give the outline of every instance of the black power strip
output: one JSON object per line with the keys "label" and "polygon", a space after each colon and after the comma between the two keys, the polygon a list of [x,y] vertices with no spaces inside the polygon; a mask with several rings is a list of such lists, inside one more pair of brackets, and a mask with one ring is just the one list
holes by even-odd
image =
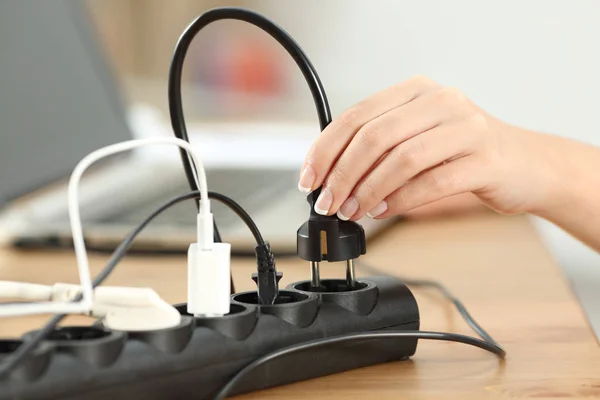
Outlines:
{"label": "black power strip", "polygon": [[[348,292],[343,280],[323,280],[327,292],[317,293],[307,291],[310,282],[298,282],[281,291],[275,305],[257,305],[257,292],[238,293],[232,296],[232,314],[218,318],[193,318],[186,315],[179,326],[166,330],[143,332],[123,332],[106,330],[100,326],[59,328],[24,362],[7,377],[0,381],[0,399],[163,399],[178,398],[213,399],[221,388],[241,369],[259,357],[288,346],[345,334],[386,330],[401,330],[414,331],[419,329],[419,311],[412,293],[400,280],[390,277],[371,277],[360,280],[357,288]],[[252,370],[232,391],[237,394],[304,380],[352,369],[407,358],[416,352],[417,338],[354,340],[299,352],[275,359]],[[0,341],[0,359],[19,343]],[[185,314],[185,304],[177,307]]]}

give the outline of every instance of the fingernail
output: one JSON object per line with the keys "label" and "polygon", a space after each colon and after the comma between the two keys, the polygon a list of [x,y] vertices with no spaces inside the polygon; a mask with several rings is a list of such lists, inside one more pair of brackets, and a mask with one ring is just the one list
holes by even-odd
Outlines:
{"label": "fingernail", "polygon": [[348,220],[355,214],[359,207],[358,203],[354,196],[351,196],[344,202],[340,208],[337,213],[338,218],[344,221]]}
{"label": "fingernail", "polygon": [[387,209],[388,207],[386,201],[382,201],[370,211],[366,214],[369,218],[375,218],[380,215],[384,213]]}
{"label": "fingernail", "polygon": [[306,165],[302,170],[298,184],[298,189],[302,192],[306,193],[310,193],[314,184],[316,177],[314,170],[310,165]]}
{"label": "fingernail", "polygon": [[329,189],[326,187],[322,189],[322,190],[315,204],[314,209],[318,214],[325,215],[329,212],[329,208],[331,207],[333,199],[332,195]]}

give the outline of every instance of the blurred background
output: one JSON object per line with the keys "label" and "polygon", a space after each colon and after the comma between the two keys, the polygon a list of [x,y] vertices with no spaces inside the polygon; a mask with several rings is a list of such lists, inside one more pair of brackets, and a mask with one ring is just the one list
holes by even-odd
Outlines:
{"label": "blurred background", "polygon": [[[600,145],[600,121],[597,117],[600,104],[600,45],[600,2],[593,0],[507,0],[500,2],[426,0],[422,1],[394,0],[327,0],[280,1],[274,0],[237,0],[226,4],[248,7],[271,17],[287,30],[302,46],[319,72],[328,94],[334,115],[369,95],[415,74],[427,75],[445,85],[456,86],[487,111],[511,123]],[[294,64],[274,41],[253,27],[241,23],[226,21],[209,26],[196,40],[191,49],[186,68],[186,113],[202,119],[230,118],[316,121],[310,95]],[[166,111],[166,79],[170,57],[175,41],[185,25],[202,11],[225,3],[217,0],[87,0],[104,45],[131,102],[145,103]],[[579,285],[600,285],[600,257],[557,229],[541,221],[537,222],[549,246]]]}
{"label": "blurred background", "polygon": [[[253,0],[218,1],[214,0],[81,0],[87,7],[100,44],[105,51],[133,120],[142,114],[146,119],[134,126],[137,135],[145,136],[158,120],[168,125],[167,78],[170,58],[178,36],[192,19],[209,8],[226,5],[247,7],[271,17],[299,42],[316,68],[326,89],[334,116],[363,98],[416,74],[426,75],[445,85],[459,87],[475,102],[492,114],[510,123],[600,145],[600,120],[598,116],[600,85],[600,2],[596,0],[506,0],[499,2],[468,0],[370,0],[305,0],[301,1]],[[208,26],[195,40],[186,59],[184,79],[184,100],[186,115],[191,122],[230,121],[281,121],[288,124],[307,124],[318,135],[316,116],[309,92],[296,66],[275,41],[254,27],[234,21],[223,21]],[[600,303],[588,297],[600,284],[600,256],[550,224],[534,220],[549,248],[565,270],[582,299],[600,315]],[[289,131],[275,129],[267,135],[271,141]],[[302,143],[296,155],[301,158],[304,150]]]}

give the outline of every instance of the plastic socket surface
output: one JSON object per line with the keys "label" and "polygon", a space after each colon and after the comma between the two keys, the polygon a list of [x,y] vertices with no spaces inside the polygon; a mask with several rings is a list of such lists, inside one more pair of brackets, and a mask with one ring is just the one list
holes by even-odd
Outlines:
{"label": "plastic socket surface", "polygon": [[[359,289],[352,291],[340,291],[340,281],[323,280],[327,292],[315,293],[306,290],[305,282],[298,282],[281,291],[281,297],[275,305],[264,306],[256,304],[256,292],[239,293],[232,296],[232,313],[220,318],[193,318],[185,313],[185,304],[177,307],[185,317],[179,327],[151,332],[117,332],[98,327],[61,328],[51,339],[42,344],[30,359],[11,375],[0,380],[0,399],[91,399],[124,398],[162,399],[179,398],[210,399],[235,373],[258,357],[288,346],[320,338],[350,333],[389,329],[418,330],[419,314],[416,302],[408,288],[393,277],[372,277],[360,280]],[[236,389],[236,394],[303,380],[370,365],[408,358],[414,354],[418,340],[409,338],[401,340],[372,340],[333,345],[290,355],[274,360],[250,373]],[[0,341],[0,357],[14,350],[20,342]]]}

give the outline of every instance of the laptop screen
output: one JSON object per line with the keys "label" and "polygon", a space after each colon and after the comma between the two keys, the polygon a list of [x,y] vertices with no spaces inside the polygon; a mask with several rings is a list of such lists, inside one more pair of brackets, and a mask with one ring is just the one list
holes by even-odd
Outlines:
{"label": "laptop screen", "polygon": [[105,145],[131,138],[124,113],[124,109],[116,90],[116,86],[94,36],[92,22],[83,7],[84,2],[77,0],[32,1],[4,0],[0,2],[0,207],[7,201],[58,179],[68,176],[78,161],[89,152]]}

